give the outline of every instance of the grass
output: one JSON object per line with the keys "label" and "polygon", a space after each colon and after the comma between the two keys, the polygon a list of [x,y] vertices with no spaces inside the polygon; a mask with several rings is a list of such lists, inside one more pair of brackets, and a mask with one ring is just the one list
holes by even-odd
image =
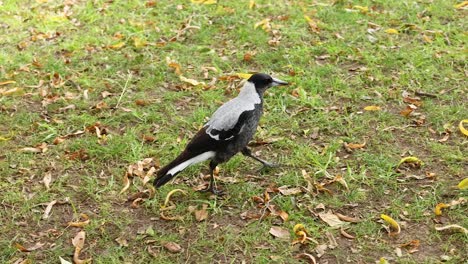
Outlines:
{"label": "grass", "polygon": [[[383,257],[396,263],[439,263],[444,255],[450,264],[466,261],[467,236],[460,233],[435,231],[435,225],[456,224],[467,227],[466,204],[443,210],[442,217],[433,214],[436,204],[466,198],[467,192],[452,188],[466,176],[466,137],[458,131],[458,123],[468,115],[466,108],[466,10],[454,8],[456,1],[337,1],[333,2],[255,1],[256,6],[250,10],[248,1],[224,1],[211,5],[162,0],[158,1],[88,1],[65,4],[60,1],[0,1],[0,82],[16,81],[0,86],[0,178],[1,193],[0,259],[3,264],[26,260],[39,263],[54,263],[60,257],[72,261],[74,248],[71,240],[81,228],[67,227],[68,222],[78,220],[82,213],[89,215],[90,224],[84,227],[86,239],[81,258],[93,258],[94,263],[242,263],[292,263],[300,252],[313,254],[321,263],[371,263]],[[145,189],[137,179],[124,195],[122,179],[128,166],[148,157],[153,157],[162,165],[174,158],[217,107],[237,94],[240,80],[226,81],[219,77],[255,71],[268,73],[292,83],[286,88],[271,89],[265,96],[265,113],[254,141],[273,141],[253,148],[256,154],[284,165],[276,169],[260,172],[257,164],[239,155],[220,167],[220,178],[234,177],[235,183],[220,183],[228,195],[221,199],[191,189],[203,182],[199,175],[208,171],[205,164],[185,170],[176,181],[157,190],[153,199],[147,199],[136,209],[126,198]],[[261,196],[269,186],[307,187],[301,170],[305,170],[316,182],[326,182],[326,172],[332,176],[342,175],[350,190],[337,183],[325,186],[333,193],[283,195],[271,192],[272,203],[289,214],[288,222],[272,216],[259,220],[242,220],[241,213],[261,213],[252,197]],[[296,223],[303,223],[318,244],[330,244],[327,235],[336,238],[337,246],[328,247],[320,258],[314,244],[291,246],[291,240],[274,239],[268,232],[274,224],[291,231]],[[345,230],[356,239],[345,238],[317,217],[323,209],[362,219]],[[168,213],[182,216],[182,221],[163,221],[159,216],[166,194],[176,188],[186,190],[187,196],[175,195],[172,199],[177,207]],[[417,91],[436,96],[420,96],[422,104],[407,118],[399,113],[407,106],[402,97],[404,90],[414,97]],[[92,126],[98,122],[108,131],[104,139],[90,132],[70,137],[58,145],[53,144],[54,139]],[[401,235],[390,238],[379,219],[381,213],[391,216],[402,225]],[[183,82],[167,64],[166,57],[180,65],[182,76],[214,84],[195,87]],[[416,156],[424,162],[423,167],[397,171],[395,167],[403,156]],[[410,254],[404,247],[400,258],[395,252],[395,247],[416,239],[420,241],[419,251]],[[208,204],[208,220],[198,222],[188,208]],[[48,219],[42,219],[46,204],[53,200],[68,201],[54,206]],[[22,148],[33,147],[45,142],[48,150],[43,153],[23,152]],[[162,245],[174,241],[182,247],[182,252],[170,253]],[[348,152],[342,147],[344,143],[366,143],[365,147]],[[14,243],[28,247],[44,244],[32,252],[19,252]],[[254,28],[254,24],[270,17],[270,29]],[[44,187],[43,178],[48,172],[53,176],[49,190]],[[364,106],[379,106],[381,111],[365,111]],[[88,157],[71,158],[78,151],[84,151]],[[449,139],[440,142],[446,131],[450,131]],[[154,141],[143,141],[143,135],[154,137]],[[115,241],[124,238],[128,246]],[[4,93],[15,88],[20,89],[15,93]],[[311,17],[310,26],[304,16]]]}

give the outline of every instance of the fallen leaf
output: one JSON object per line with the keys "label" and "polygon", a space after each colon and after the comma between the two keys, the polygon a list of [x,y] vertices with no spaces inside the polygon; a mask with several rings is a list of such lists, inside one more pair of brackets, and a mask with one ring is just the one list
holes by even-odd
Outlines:
{"label": "fallen leaf", "polygon": [[391,232],[388,234],[392,235],[396,235],[400,233],[401,231],[400,225],[394,219],[387,215],[383,214],[381,214],[381,218],[386,222],[389,224],[390,224],[391,228],[393,228],[394,232]]}
{"label": "fallen leaf", "polygon": [[26,147],[21,149],[21,151],[25,152],[36,153],[45,153],[48,149],[47,145],[46,143],[42,143],[34,147]]}
{"label": "fallen leaf", "polygon": [[410,157],[405,157],[401,159],[397,166],[397,168],[401,166],[402,164],[407,163],[413,164],[419,167],[425,164],[418,158],[413,156],[408,156]]}
{"label": "fallen leaf", "polygon": [[434,211],[435,215],[438,216],[442,215],[442,210],[443,208],[447,208],[451,206],[450,205],[443,203],[438,203],[435,208]]}
{"label": "fallen leaf", "polygon": [[269,231],[269,233],[275,237],[281,239],[288,240],[290,239],[290,235],[289,231],[285,229],[278,226],[272,226]]}
{"label": "fallen leaf", "polygon": [[178,192],[182,193],[183,195],[187,195],[187,192],[183,191],[185,190],[179,189],[173,189],[175,190],[171,190],[166,196],[165,201],[162,207],[161,205],[161,208],[164,208],[168,206],[171,196]]}
{"label": "fallen leaf", "polygon": [[203,86],[207,85],[203,82],[200,82],[196,80],[187,78],[181,75],[180,74],[179,78],[181,81],[189,84],[193,86],[203,85]]}
{"label": "fallen leaf", "polygon": [[439,231],[450,230],[457,231],[466,234],[468,234],[468,230],[465,228],[459,225],[455,224],[450,224],[452,225],[442,226],[437,226],[436,225],[435,230]]}
{"label": "fallen leaf", "polygon": [[120,49],[125,46],[125,42],[118,42],[120,43],[115,43],[117,44],[106,46],[110,49],[116,50]]}
{"label": "fallen leaf", "polygon": [[355,239],[355,237],[346,232],[342,227],[340,230],[340,234],[344,237],[350,239]]}
{"label": "fallen leaf", "polygon": [[82,220],[83,221],[73,222],[68,222],[68,226],[74,227],[78,227],[81,228],[89,224],[90,222],[89,218],[87,214],[82,213],[81,215],[80,213],[80,220]]}
{"label": "fallen leaf", "polygon": [[125,192],[130,186],[130,181],[128,175],[128,174],[127,172],[124,176],[123,180],[124,184],[124,186],[120,192],[119,194],[121,194]]}
{"label": "fallen leaf", "polygon": [[48,203],[46,208],[43,214],[42,219],[44,220],[49,218],[50,214],[51,211],[53,206],[57,203],[57,200],[54,200]]}
{"label": "fallen leaf", "polygon": [[208,215],[207,209],[208,205],[207,204],[203,204],[201,210],[196,210],[194,211],[195,217],[198,222],[200,222],[207,219]]}
{"label": "fallen leaf", "polygon": [[140,48],[144,47],[148,45],[148,43],[145,39],[137,38],[139,37],[134,37],[133,39],[135,48],[139,49]]}
{"label": "fallen leaf", "polygon": [[301,259],[305,261],[309,264],[315,264],[317,263],[315,258],[312,254],[306,253],[301,253],[293,257],[296,259]]}
{"label": "fallen leaf", "polygon": [[24,89],[22,88],[17,87],[4,91],[0,91],[0,94],[3,96],[20,96],[24,94]]}
{"label": "fallen leaf", "polygon": [[344,226],[348,224],[347,223],[340,220],[338,216],[330,211],[330,210],[327,212],[322,212],[318,214],[319,218],[328,224],[330,227],[335,228],[339,228]]}
{"label": "fallen leaf", "polygon": [[336,216],[341,220],[347,222],[357,223],[361,222],[361,220],[356,218],[351,217],[344,215],[343,215],[339,213],[335,213]]}
{"label": "fallen leaf", "polygon": [[124,247],[128,247],[128,242],[125,238],[119,237],[114,240],[118,243],[119,246]]}
{"label": "fallen leaf", "polygon": [[462,133],[466,136],[468,136],[468,131],[466,128],[465,130],[464,123],[468,123],[468,119],[463,119],[465,120],[461,120],[459,124],[459,128]]}
{"label": "fallen leaf", "polygon": [[174,242],[168,242],[163,245],[165,249],[167,249],[169,252],[174,253],[178,253],[182,251],[182,247],[178,244]]}
{"label": "fallen leaf", "polygon": [[267,32],[271,30],[271,26],[270,23],[271,19],[270,18],[266,18],[254,24],[254,29],[259,28],[257,27],[262,26],[262,29]]}
{"label": "fallen leaf", "polygon": [[14,245],[19,251],[24,252],[30,252],[38,249],[44,246],[45,244],[46,243],[37,242],[34,246],[30,247],[27,248],[18,243],[15,243]]}
{"label": "fallen leaf", "polygon": [[458,183],[457,187],[459,188],[457,189],[463,190],[468,189],[468,178],[466,178],[464,179]]}
{"label": "fallen leaf", "polygon": [[390,29],[386,29],[385,32],[388,34],[399,34],[398,30],[397,30],[393,28],[388,28]]}
{"label": "fallen leaf", "polygon": [[467,5],[468,7],[468,1],[464,1],[460,3],[454,5],[454,8],[459,9],[464,9]]}
{"label": "fallen leaf", "polygon": [[406,108],[404,110],[400,111],[400,115],[405,116],[403,117],[408,117],[414,110],[414,108],[410,106],[406,106]]}
{"label": "fallen leaf", "polygon": [[174,71],[177,75],[181,75],[182,74],[181,70],[181,66],[177,63],[172,61],[168,61],[168,65],[169,67],[174,69]]}
{"label": "fallen leaf", "polygon": [[10,80],[6,81],[0,82],[0,86],[3,86],[4,85],[16,83],[16,81]]}
{"label": "fallen leaf", "polygon": [[59,256],[60,264],[72,264],[72,263],[66,260]]}
{"label": "fallen leaf", "polygon": [[282,195],[286,195],[285,196],[298,194],[303,192],[303,189],[299,187],[288,188],[287,186],[280,186],[282,187],[278,187],[278,190]]}
{"label": "fallen leaf", "polygon": [[345,143],[348,148],[353,149],[360,149],[365,147],[366,146],[366,142],[365,142],[361,144],[359,143]]}
{"label": "fallen leaf", "polygon": [[43,182],[47,190],[51,189],[50,188],[50,184],[52,180],[52,176],[50,172],[46,172],[48,173],[45,173],[43,178]]}
{"label": "fallen leaf", "polygon": [[85,235],[85,231],[81,231],[76,234],[76,236],[72,239],[72,243],[75,248],[73,258],[74,263],[77,264],[82,264],[91,262],[91,258],[89,259],[81,260],[79,257],[79,255],[84,246],[85,239],[86,233]]}
{"label": "fallen leaf", "polygon": [[372,105],[373,106],[368,106],[364,107],[364,110],[369,111],[380,111],[381,109],[381,107],[380,106],[376,106]]}

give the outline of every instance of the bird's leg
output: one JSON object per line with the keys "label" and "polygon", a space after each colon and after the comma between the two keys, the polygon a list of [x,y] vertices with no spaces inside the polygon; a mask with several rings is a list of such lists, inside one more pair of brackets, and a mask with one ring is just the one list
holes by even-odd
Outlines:
{"label": "bird's leg", "polygon": [[208,191],[218,196],[223,195],[223,191],[222,190],[218,190],[215,186],[214,177],[214,171],[217,165],[218,164],[212,161],[210,163],[210,181],[209,185],[206,189],[200,190],[203,192],[208,192]]}
{"label": "bird's leg", "polygon": [[250,157],[259,162],[262,163],[263,167],[269,168],[278,167],[278,165],[274,163],[269,163],[271,162],[266,161],[255,156],[251,153],[251,150],[246,147],[243,147],[245,148],[241,151],[244,156]]}

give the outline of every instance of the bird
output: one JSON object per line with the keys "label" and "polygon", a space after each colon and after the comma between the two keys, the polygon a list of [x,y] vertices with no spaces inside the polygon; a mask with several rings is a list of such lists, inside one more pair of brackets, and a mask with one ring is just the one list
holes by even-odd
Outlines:
{"label": "bird", "polygon": [[222,191],[217,189],[214,185],[214,171],[218,164],[226,162],[239,152],[263,164],[264,167],[274,167],[276,164],[268,162],[253,155],[251,151],[247,146],[249,142],[253,137],[255,133],[260,119],[263,113],[263,96],[266,90],[275,86],[288,85],[288,83],[264,73],[257,73],[250,76],[241,89],[237,96],[222,105],[215,111],[211,117],[189,142],[181,153],[171,162],[159,170],[153,183],[156,189],[165,184],[186,168],[197,163],[210,160],[209,166],[210,170],[210,182],[208,187],[201,191],[208,191],[216,195],[223,195]]}

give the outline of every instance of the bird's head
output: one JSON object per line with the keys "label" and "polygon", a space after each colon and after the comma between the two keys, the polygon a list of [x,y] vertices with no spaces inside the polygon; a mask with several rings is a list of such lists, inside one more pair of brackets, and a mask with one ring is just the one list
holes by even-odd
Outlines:
{"label": "bird's head", "polygon": [[253,83],[257,92],[262,93],[269,88],[275,86],[283,85],[287,85],[288,83],[279,79],[274,78],[269,75],[262,73],[256,73],[251,76],[248,80],[248,82]]}

